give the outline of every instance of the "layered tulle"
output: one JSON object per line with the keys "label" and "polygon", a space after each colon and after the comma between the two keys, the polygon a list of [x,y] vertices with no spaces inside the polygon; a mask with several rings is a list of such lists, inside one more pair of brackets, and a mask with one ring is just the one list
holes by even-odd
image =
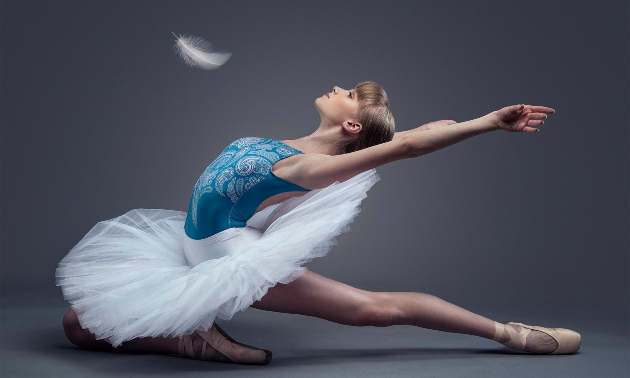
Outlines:
{"label": "layered tulle", "polygon": [[178,211],[137,209],[111,220],[98,223],[69,253],[60,263],[56,273],[57,283],[62,288],[64,295],[78,314],[81,325],[96,335],[98,339],[106,339],[114,346],[136,337],[181,336],[199,329],[207,330],[216,318],[229,319],[238,311],[244,310],[267,293],[268,289],[278,283],[289,283],[304,272],[303,264],[314,258],[324,256],[335,243],[335,237],[348,229],[348,225],[359,212],[359,205],[369,189],[379,178],[373,170],[350,179],[287,201],[256,214],[247,224],[263,232],[258,240],[242,241],[231,255],[205,261],[193,267],[189,266],[185,257],[183,227],[186,214]]}

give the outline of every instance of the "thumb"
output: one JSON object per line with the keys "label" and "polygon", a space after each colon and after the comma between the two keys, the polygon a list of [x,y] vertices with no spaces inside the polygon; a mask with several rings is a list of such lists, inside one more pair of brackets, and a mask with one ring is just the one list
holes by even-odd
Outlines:
{"label": "thumb", "polygon": [[524,104],[519,104],[521,105],[514,105],[508,108],[508,111],[513,114],[517,114],[521,112],[524,108]]}

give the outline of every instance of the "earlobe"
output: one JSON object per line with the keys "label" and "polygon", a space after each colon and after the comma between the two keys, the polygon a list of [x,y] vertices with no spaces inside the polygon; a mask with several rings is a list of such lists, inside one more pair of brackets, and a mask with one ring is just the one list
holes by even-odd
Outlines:
{"label": "earlobe", "polygon": [[347,121],[343,124],[344,129],[353,134],[358,134],[362,129],[362,125],[359,123]]}

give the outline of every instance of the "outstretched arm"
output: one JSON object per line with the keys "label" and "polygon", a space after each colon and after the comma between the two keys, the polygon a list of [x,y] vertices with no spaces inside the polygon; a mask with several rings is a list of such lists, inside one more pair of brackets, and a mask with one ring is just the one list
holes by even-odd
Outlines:
{"label": "outstretched arm", "polygon": [[426,130],[422,133],[410,133],[401,138],[409,139],[413,153],[413,157],[427,154],[480,134],[491,131],[502,130],[513,132],[538,132],[537,126],[542,125],[548,114],[555,113],[554,109],[540,106],[514,105],[499,110],[482,117],[469,121],[461,123],[442,124],[437,127]]}
{"label": "outstretched arm", "polygon": [[444,126],[456,123],[456,121],[452,120],[441,120],[437,121],[434,121],[413,129],[404,131],[396,132],[393,137],[393,140],[395,140],[410,133],[438,128]]}
{"label": "outstretched arm", "polygon": [[335,156],[309,154],[297,156],[292,165],[285,168],[282,177],[306,188],[315,189],[327,186],[337,181],[344,181],[362,172],[397,160],[416,157],[433,152],[480,134],[501,129],[506,131],[517,132],[535,132],[539,130],[535,127],[542,125],[547,115],[556,112],[552,109],[540,106],[520,105],[513,105],[488,114],[482,117],[461,123],[443,125],[439,127],[426,129],[421,132],[410,131],[392,141],[354,152]]}

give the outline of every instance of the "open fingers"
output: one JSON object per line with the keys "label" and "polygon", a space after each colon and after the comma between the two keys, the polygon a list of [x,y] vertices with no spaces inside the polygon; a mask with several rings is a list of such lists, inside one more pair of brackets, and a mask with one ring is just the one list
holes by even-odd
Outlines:
{"label": "open fingers", "polygon": [[534,126],[537,124],[542,124],[542,120],[534,120],[530,119],[531,114],[525,114],[525,117],[520,125],[524,128],[521,129],[522,132],[536,132],[539,130],[536,128],[530,126]]}
{"label": "open fingers", "polygon": [[[512,131],[531,132],[537,132],[540,125],[544,124],[544,120],[551,114],[555,113],[554,109],[549,107],[520,104],[521,105],[514,105],[503,108],[498,113],[499,119],[503,122],[507,123],[506,130]],[[508,124],[512,123],[513,130]]]}
{"label": "open fingers", "polygon": [[546,119],[547,115],[543,113],[529,113],[525,123],[525,126],[522,131],[525,132],[537,132],[540,130],[537,128],[531,126],[539,126],[543,124],[544,124],[544,119]]}
{"label": "open fingers", "polygon": [[[544,124],[544,120],[547,118],[547,114],[543,113],[530,113],[528,116],[527,123],[526,121],[526,126],[539,126],[543,124]],[[538,131],[537,129],[534,131]]]}

